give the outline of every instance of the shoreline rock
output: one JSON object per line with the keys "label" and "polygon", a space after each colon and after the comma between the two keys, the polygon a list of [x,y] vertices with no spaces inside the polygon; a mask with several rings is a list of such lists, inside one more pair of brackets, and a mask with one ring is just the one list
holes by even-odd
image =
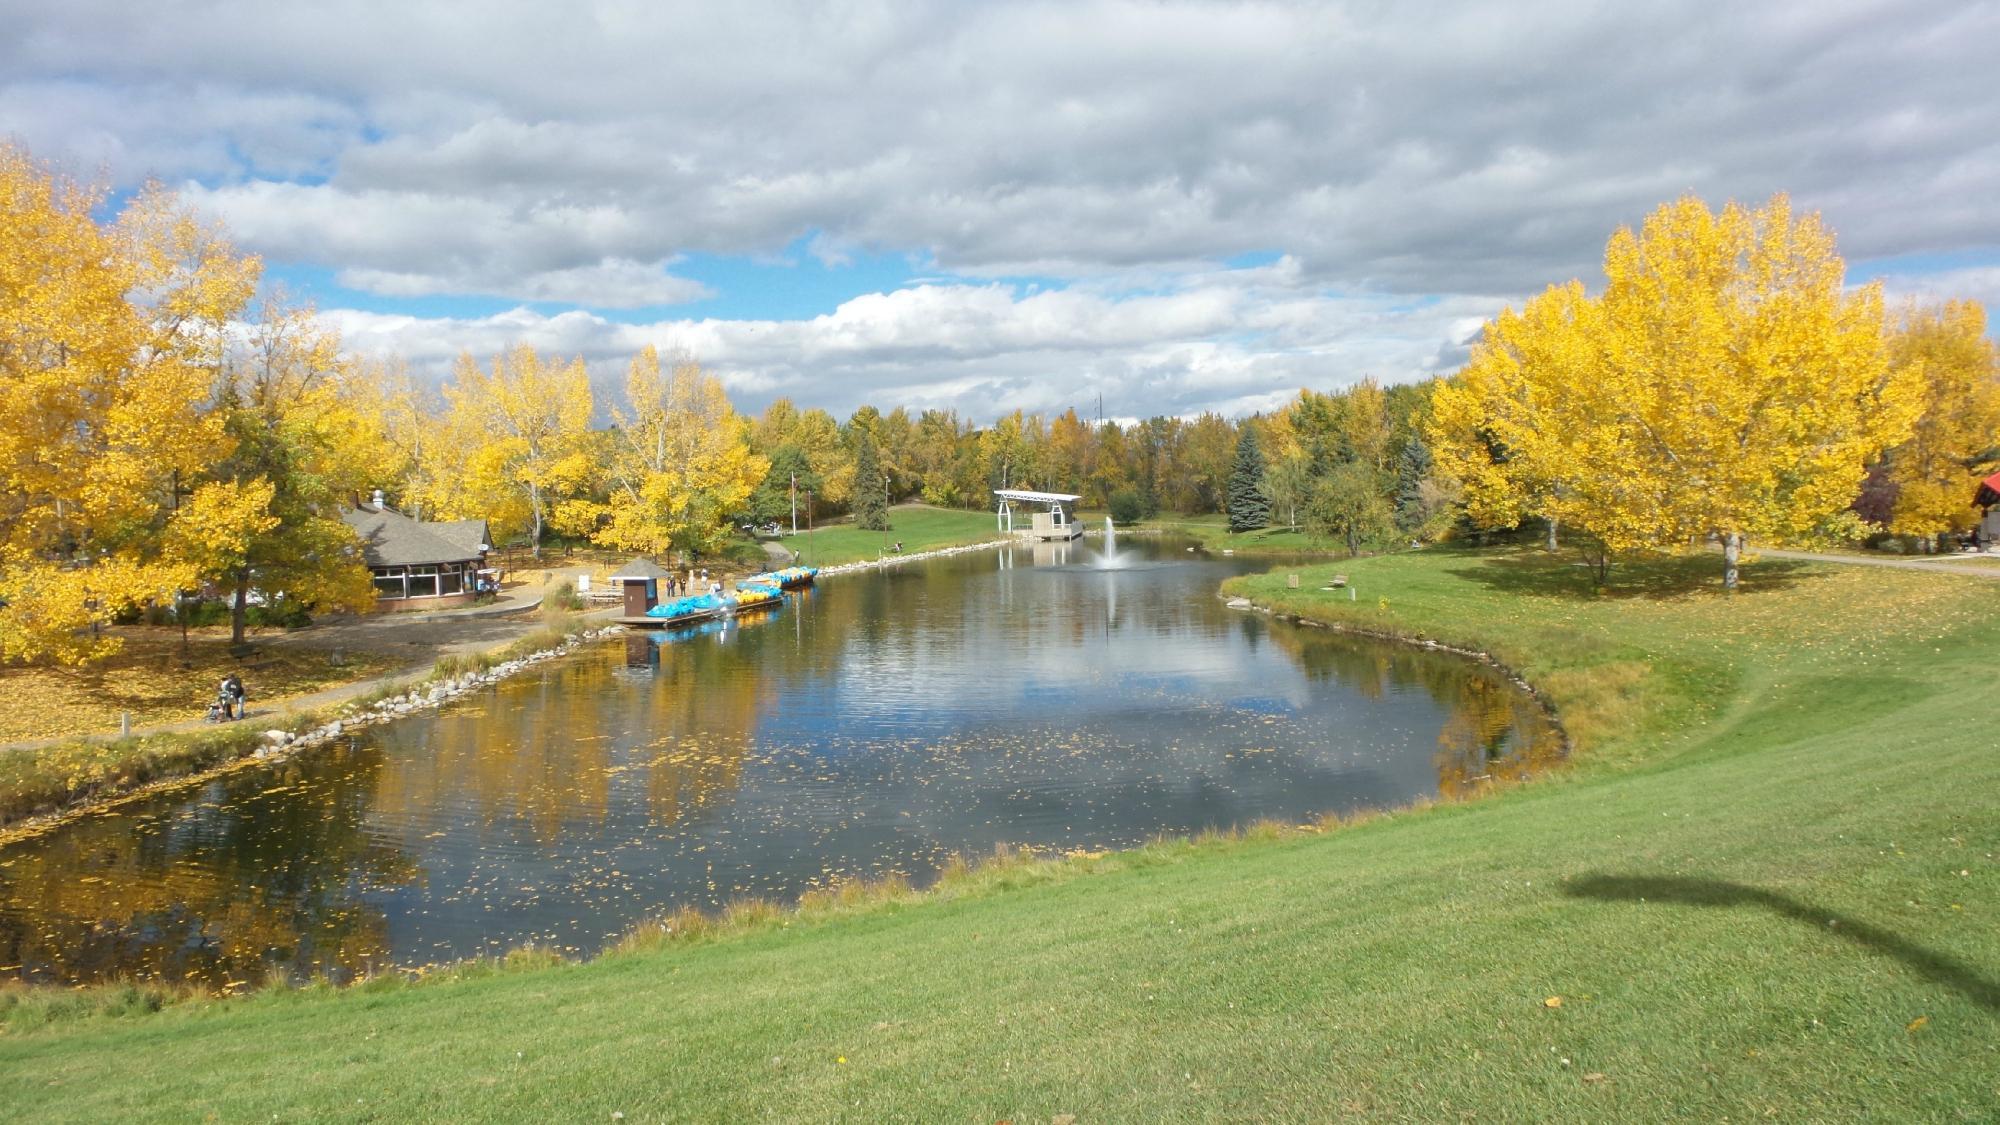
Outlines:
{"label": "shoreline rock", "polygon": [[890,566],[976,551],[989,550],[1012,544],[1014,539],[999,539],[904,554],[884,556],[878,560],[864,560],[821,568],[818,575],[825,577]]}

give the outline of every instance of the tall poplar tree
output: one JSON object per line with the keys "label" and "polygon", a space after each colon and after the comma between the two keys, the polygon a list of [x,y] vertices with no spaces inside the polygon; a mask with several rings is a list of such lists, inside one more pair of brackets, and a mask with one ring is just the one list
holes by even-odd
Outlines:
{"label": "tall poplar tree", "polygon": [[1604,295],[1590,299],[1578,281],[1558,286],[1489,324],[1467,367],[1433,394],[1432,449],[1465,484],[1472,508],[1488,517],[1527,510],[1585,530],[1611,551],[1687,548],[1713,534],[1724,545],[1724,585],[1734,589],[1745,538],[1808,539],[1851,504],[1871,461],[1907,435],[1918,409],[1918,381],[1888,362],[1879,285],[1848,289],[1831,234],[1815,215],[1795,216],[1782,194],[1756,211],[1731,203],[1718,214],[1691,195],[1658,208],[1637,232],[1621,228],[1606,246]]}
{"label": "tall poplar tree", "polygon": [[396,459],[382,426],[383,412],[373,384],[339,355],[339,339],[306,309],[286,308],[273,299],[250,328],[250,338],[227,365],[217,398],[236,449],[212,468],[209,479],[227,486],[236,510],[257,521],[225,539],[176,536],[171,551],[199,564],[201,576],[229,591],[233,644],[245,641],[251,591],[307,609],[362,611],[375,605],[375,593],[355,534],[341,519],[341,506],[372,486],[385,483]]}
{"label": "tall poplar tree", "polygon": [[694,360],[680,356],[663,371],[657,351],[649,345],[629,365],[626,387],[627,411],[616,411],[615,449],[608,467],[611,481],[607,522],[592,534],[597,543],[656,555],[674,547],[697,554],[715,550],[729,532],[728,518],[747,509],[752,493],[769,468],[768,459],[749,451],[749,424],[735,413],[719,380],[706,374]]}
{"label": "tall poplar tree", "polygon": [[1939,307],[1912,307],[1904,310],[1891,336],[1892,361],[1919,379],[1923,409],[1909,438],[1887,454],[1887,477],[1896,490],[1888,521],[1891,531],[1933,540],[1938,534],[1970,528],[1979,516],[1971,501],[1979,481],[2000,461],[2000,373],[1993,341],[1987,337],[1984,310],[1973,301],[1950,301]]}
{"label": "tall poplar tree", "polygon": [[50,658],[74,665],[115,651],[118,638],[93,628],[136,606],[170,599],[198,578],[199,565],[168,545],[210,544],[219,551],[265,529],[268,516],[254,507],[262,488],[240,491],[202,477],[234,444],[211,400],[230,323],[247,303],[260,271],[257,259],[237,254],[216,228],[199,222],[170,194],[150,186],[111,223],[96,220],[104,192],[63,180],[13,146],[0,143],[0,661]]}
{"label": "tall poplar tree", "polygon": [[596,469],[588,436],[593,394],[581,358],[562,364],[544,361],[531,347],[522,344],[495,358],[490,372],[482,370],[469,353],[460,356],[445,394],[448,406],[444,429],[447,439],[430,447],[440,483],[433,500],[440,518],[487,518],[495,535],[524,532],[537,558],[544,529],[559,504],[580,492]]}

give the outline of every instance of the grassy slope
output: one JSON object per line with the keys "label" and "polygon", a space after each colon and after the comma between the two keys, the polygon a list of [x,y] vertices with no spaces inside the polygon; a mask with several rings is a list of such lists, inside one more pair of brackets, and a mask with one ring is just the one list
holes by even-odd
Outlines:
{"label": "grassy slope", "polygon": [[1261,554],[1336,553],[1345,558],[1345,548],[1335,541],[1308,536],[1302,529],[1291,529],[1280,526],[1263,528],[1241,533],[1230,533],[1225,514],[1180,515],[1169,513],[1161,514],[1138,525],[1140,529],[1153,529],[1192,536],[1210,550],[1227,550],[1242,554],[1256,555]]}
{"label": "grassy slope", "polygon": [[[886,537],[888,543],[902,542],[905,553],[991,540],[1001,537],[996,530],[993,512],[937,508],[920,505],[899,505],[890,510],[891,528]],[[885,544],[884,532],[862,530],[849,523],[817,526],[813,531],[783,538],[779,543],[802,554],[806,563],[825,566],[878,558]]]}
{"label": "grassy slope", "polygon": [[[1485,1119],[1985,1119],[2000,1097],[2000,761],[1991,732],[2000,639],[1991,586],[1976,579],[1759,565],[1761,587],[1733,600],[1687,589],[1686,566],[1628,573],[1634,596],[1571,595],[1583,573],[1526,555],[1423,554],[1307,567],[1299,594],[1275,574],[1240,586],[1314,615],[1475,641],[1544,685],[1585,745],[1582,767],[1551,783],[1316,834],[1186,845],[967,879],[919,906],[893,904],[545,971],[328,997],[291,993],[127,1018],[0,1028],[0,1098],[25,1119],[135,1114],[383,1118],[811,1118],[1114,1120],[1202,1117]],[[1310,589],[1336,570],[1354,577],[1357,601]]]}

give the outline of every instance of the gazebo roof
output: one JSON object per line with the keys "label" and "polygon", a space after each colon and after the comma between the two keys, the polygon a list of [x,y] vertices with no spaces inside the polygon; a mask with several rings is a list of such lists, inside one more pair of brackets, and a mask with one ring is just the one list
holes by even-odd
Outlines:
{"label": "gazebo roof", "polygon": [[668,576],[673,573],[644,558],[633,558],[623,565],[618,572],[607,579],[608,582],[646,581]]}
{"label": "gazebo roof", "polygon": [[366,566],[385,567],[464,562],[480,559],[485,549],[487,526],[484,520],[465,520],[437,523],[416,520],[383,506],[363,504],[342,513],[343,521],[356,532],[363,546]]}
{"label": "gazebo roof", "polygon": [[1062,494],[1027,490],[1001,489],[993,492],[996,497],[1006,501],[1036,503],[1070,503],[1081,499],[1080,494]]}

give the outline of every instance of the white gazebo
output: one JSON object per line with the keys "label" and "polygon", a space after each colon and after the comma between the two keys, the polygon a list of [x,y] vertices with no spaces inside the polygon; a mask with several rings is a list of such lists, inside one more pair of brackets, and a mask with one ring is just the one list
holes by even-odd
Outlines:
{"label": "white gazebo", "polygon": [[1044,505],[1046,510],[1034,512],[1031,529],[1026,533],[1039,540],[1067,540],[1081,537],[1084,528],[1071,517],[1070,506],[1080,499],[1080,495],[1009,489],[1000,489],[993,492],[998,501],[997,524],[999,531],[1014,533],[1013,504]]}

